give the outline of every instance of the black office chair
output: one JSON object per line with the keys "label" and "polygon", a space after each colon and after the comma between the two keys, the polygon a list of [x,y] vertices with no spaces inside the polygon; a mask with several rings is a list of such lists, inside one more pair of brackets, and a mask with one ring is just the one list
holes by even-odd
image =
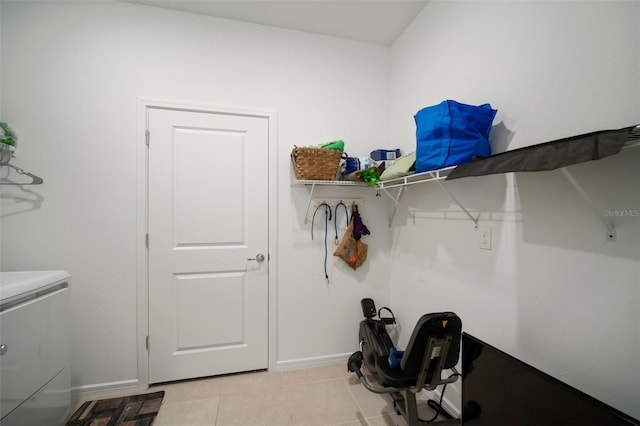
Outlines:
{"label": "black office chair", "polygon": [[[355,373],[363,385],[370,391],[376,393],[387,393],[392,396],[396,410],[405,417],[410,426],[414,426],[437,423],[439,425],[460,423],[460,419],[449,419],[433,422],[422,420],[418,417],[416,395],[421,389],[433,390],[439,385],[455,382],[460,375],[455,368],[459,358],[462,325],[460,319],[455,313],[449,312],[425,314],[417,322],[401,360],[399,368],[391,368],[387,358],[389,354],[381,354],[375,362],[376,378],[382,388],[371,384],[361,371],[363,356],[361,350],[352,354],[348,362],[348,370]],[[442,369],[450,369],[454,374],[442,379]]]}

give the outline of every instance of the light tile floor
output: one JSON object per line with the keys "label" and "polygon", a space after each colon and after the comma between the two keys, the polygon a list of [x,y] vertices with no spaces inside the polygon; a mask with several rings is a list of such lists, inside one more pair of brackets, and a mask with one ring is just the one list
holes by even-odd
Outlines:
{"label": "light tile floor", "polygon": [[[331,365],[322,367],[280,372],[270,372],[264,371],[244,373],[151,386],[147,392],[165,390],[165,397],[153,426],[328,426],[332,425],[353,426],[406,426],[404,419],[396,414],[389,396],[371,393],[363,387],[352,373],[347,373],[345,365]],[[424,400],[419,400],[419,409],[422,419],[430,419],[433,413]]]}

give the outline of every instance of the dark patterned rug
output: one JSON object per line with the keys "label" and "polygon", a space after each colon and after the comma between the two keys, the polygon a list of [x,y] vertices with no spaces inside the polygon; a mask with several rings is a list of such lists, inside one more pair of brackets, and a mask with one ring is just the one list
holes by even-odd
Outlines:
{"label": "dark patterned rug", "polygon": [[67,424],[69,426],[147,426],[152,424],[160,408],[164,395],[164,391],[159,391],[154,393],[137,395],[94,401],[88,401],[82,404],[73,414]]}

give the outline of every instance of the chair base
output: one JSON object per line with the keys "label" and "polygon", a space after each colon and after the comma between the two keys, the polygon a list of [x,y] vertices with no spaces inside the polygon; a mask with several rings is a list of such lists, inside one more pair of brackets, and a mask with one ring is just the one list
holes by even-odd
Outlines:
{"label": "chair base", "polygon": [[[362,385],[371,392],[381,394],[388,394],[392,399],[394,408],[398,414],[405,418],[409,426],[431,425],[435,424],[440,425],[460,425],[460,419],[446,419],[430,421],[420,419],[418,415],[416,393],[412,391],[412,388],[397,388],[377,385],[369,382],[366,376],[363,375],[361,369],[364,357],[362,352],[358,351],[351,355],[348,361],[348,371],[355,373]],[[454,379],[450,379],[445,382],[450,382]]]}
{"label": "chair base", "polygon": [[395,392],[390,394],[397,414],[402,415],[408,423],[408,426],[433,425],[443,426],[448,425],[460,425],[460,419],[444,419],[431,421],[420,419],[418,415],[417,402],[416,394],[408,389],[406,389],[401,392]]}

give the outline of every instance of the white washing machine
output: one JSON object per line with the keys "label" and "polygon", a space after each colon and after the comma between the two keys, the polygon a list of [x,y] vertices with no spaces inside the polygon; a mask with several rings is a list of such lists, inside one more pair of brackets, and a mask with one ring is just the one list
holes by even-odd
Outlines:
{"label": "white washing machine", "polygon": [[65,425],[70,415],[70,388],[69,295],[70,275],[63,271],[20,271],[16,272],[0,272],[0,426],[22,426]]}

